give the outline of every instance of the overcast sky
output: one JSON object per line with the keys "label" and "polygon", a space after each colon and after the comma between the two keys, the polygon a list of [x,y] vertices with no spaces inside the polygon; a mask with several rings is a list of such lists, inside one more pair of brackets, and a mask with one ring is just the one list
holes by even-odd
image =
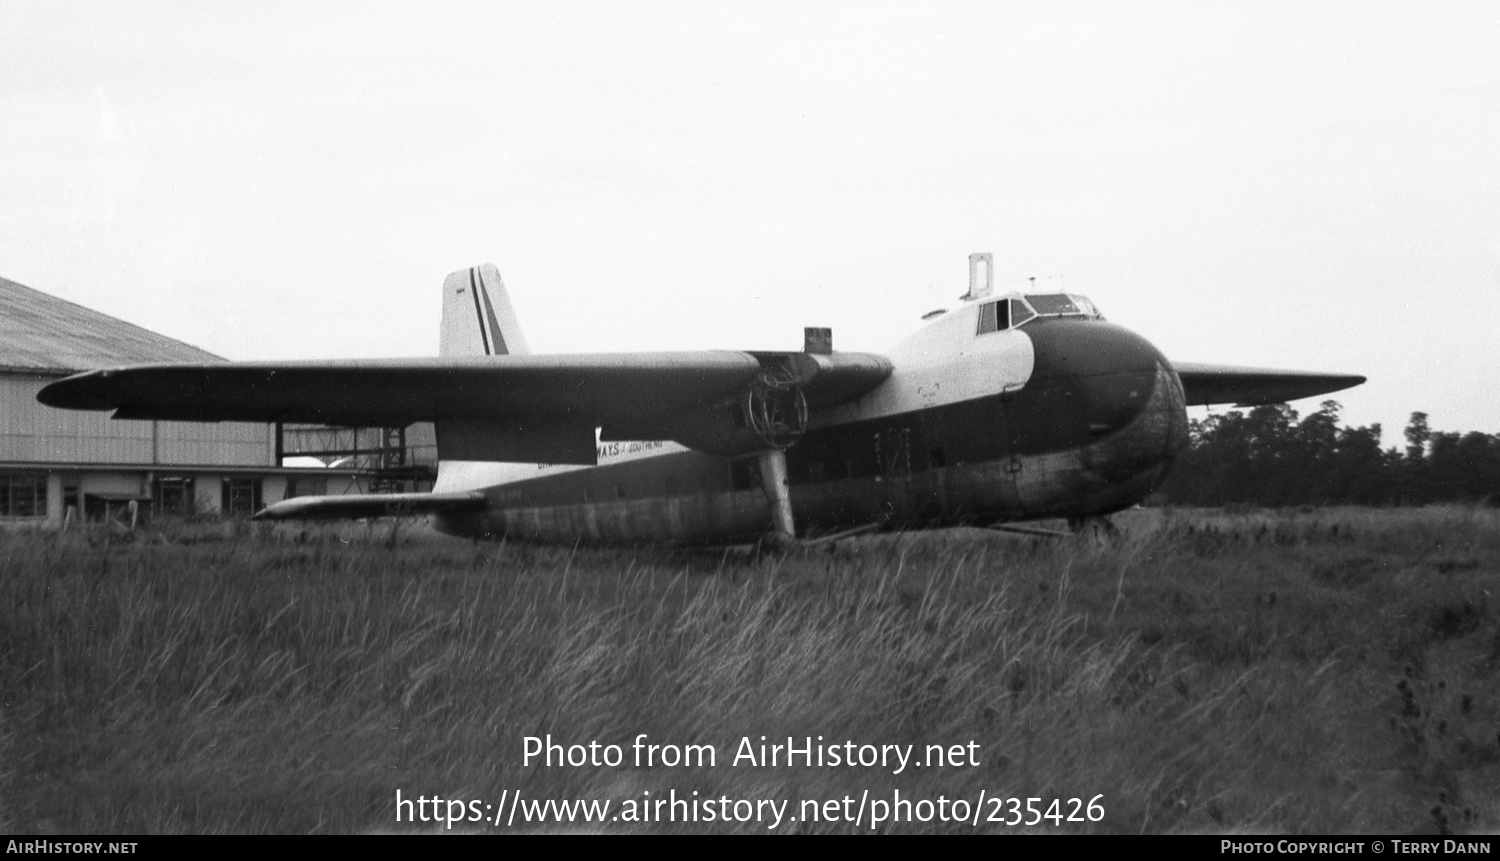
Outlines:
{"label": "overcast sky", "polygon": [[1029,277],[1091,296],[1106,316],[1150,338],[1172,359],[1364,373],[1369,384],[1337,395],[1351,424],[1384,423],[1386,446],[1399,444],[1408,413],[1425,409],[1437,430],[1500,430],[1500,3],[978,3],[568,2],[444,4],[0,3],[0,274],[235,359],[413,356],[434,354],[445,273],[488,260],[498,264],[535,352],[719,348],[798,349],[803,325],[832,326],[838,349],[882,350],[964,291],[968,253],[992,250],[1002,287]]}

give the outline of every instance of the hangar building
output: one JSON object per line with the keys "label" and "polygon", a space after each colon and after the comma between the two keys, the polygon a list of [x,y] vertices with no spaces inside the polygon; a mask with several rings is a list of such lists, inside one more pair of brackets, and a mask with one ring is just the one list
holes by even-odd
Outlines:
{"label": "hangar building", "polygon": [[381,490],[428,489],[433,464],[430,425],[387,429],[353,429],[235,423],[204,423],[110,419],[107,413],[52,409],[36,402],[36,393],[50,381],[84,370],[140,363],[225,361],[216,355],[0,277],[0,523],[59,526],[71,518],[104,518],[133,503],[155,513],[246,514],[289,496]]}

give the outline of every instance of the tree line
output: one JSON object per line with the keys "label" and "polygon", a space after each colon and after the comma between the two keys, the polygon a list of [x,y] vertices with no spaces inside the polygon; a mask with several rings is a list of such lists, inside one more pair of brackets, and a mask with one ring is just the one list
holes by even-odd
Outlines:
{"label": "tree line", "polygon": [[1437,502],[1500,500],[1500,436],[1474,432],[1464,434],[1432,431],[1426,413],[1413,412],[1405,432],[1406,448],[1381,448],[1381,426],[1340,427],[1340,404],[1330,399],[1304,418],[1286,404],[1255,407],[1248,412],[1232,411],[1189,421],[1190,443],[1156,498],[1169,504],[1198,505],[1250,504],[1262,506],[1315,505],[1418,505]]}

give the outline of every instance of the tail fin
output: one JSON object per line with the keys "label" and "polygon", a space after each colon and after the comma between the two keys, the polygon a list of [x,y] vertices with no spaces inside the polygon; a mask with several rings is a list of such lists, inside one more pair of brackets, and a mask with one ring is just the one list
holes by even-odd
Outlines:
{"label": "tail fin", "polygon": [[[444,295],[439,352],[440,356],[524,355],[530,353],[497,268],[491,263],[451,273],[445,280],[443,289]],[[489,290],[496,291],[493,302]]]}

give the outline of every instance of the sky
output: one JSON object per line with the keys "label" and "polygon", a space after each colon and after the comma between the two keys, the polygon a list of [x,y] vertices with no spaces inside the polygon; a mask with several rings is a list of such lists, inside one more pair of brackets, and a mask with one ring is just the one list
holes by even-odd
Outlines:
{"label": "sky", "polygon": [[1367,385],[1334,395],[1351,425],[1383,424],[1385,445],[1396,446],[1411,411],[1426,411],[1435,430],[1500,432],[1500,5],[1492,2],[843,3],[839,2],[84,3],[0,1],[0,275],[237,360],[435,355],[444,275],[481,262],[497,263],[534,352],[801,348],[803,326],[832,326],[836,349],[882,351],[965,291],[969,253],[992,251],[1001,290],[1030,283],[1087,294],[1107,317],[1144,335],[1172,359],[1366,374]]}

